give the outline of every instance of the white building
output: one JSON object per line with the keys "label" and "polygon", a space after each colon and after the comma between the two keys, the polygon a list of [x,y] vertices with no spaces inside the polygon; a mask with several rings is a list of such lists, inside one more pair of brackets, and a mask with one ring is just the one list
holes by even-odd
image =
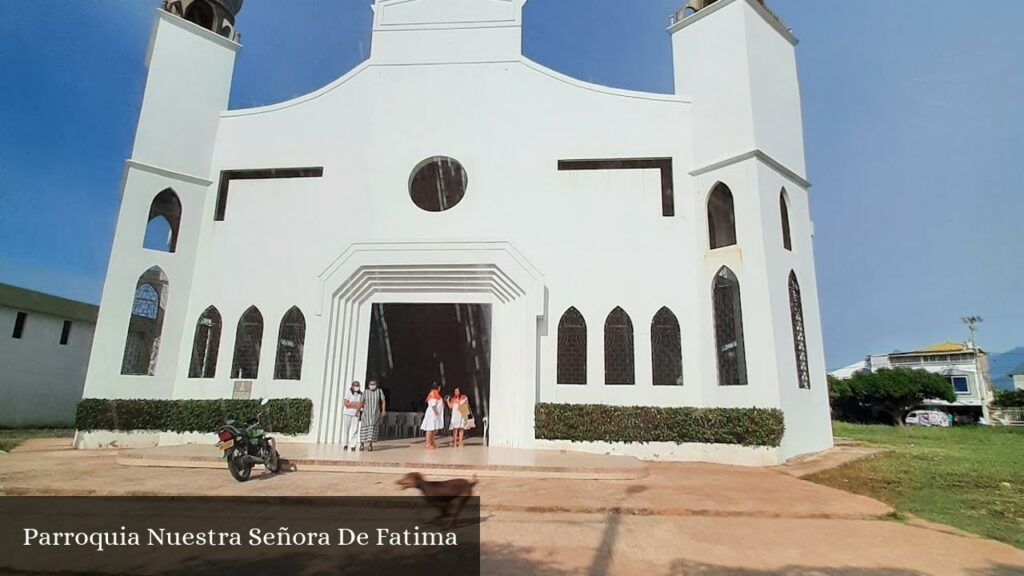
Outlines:
{"label": "white building", "polygon": [[956,401],[951,403],[941,400],[929,400],[924,404],[967,419],[988,418],[988,411],[994,396],[993,387],[989,374],[987,354],[981,349],[964,343],[944,342],[913,351],[870,355],[863,361],[834,371],[829,374],[837,378],[849,378],[854,372],[867,371],[875,372],[884,368],[908,368],[925,370],[942,375],[949,381],[957,395]]}
{"label": "white building", "polygon": [[1010,373],[1013,384],[1014,390],[1024,390],[1024,366],[1020,366]]}
{"label": "white building", "polygon": [[[578,81],[533,62],[521,55],[522,0],[376,0],[370,58],[321,90],[286,102],[254,109],[226,110],[233,65],[239,49],[233,20],[242,0],[172,0],[158,13],[148,56],[149,75],[123,195],[86,391],[86,397],[213,398],[231,396],[235,379],[252,380],[253,396],[312,398],[315,408],[311,442],[337,441],[340,394],[350,381],[376,377],[407,396],[391,403],[414,410],[432,378],[469,388],[477,411],[489,416],[492,445],[534,447],[534,405],[539,402],[669,406],[780,407],[786,414],[786,434],[776,459],[830,447],[831,437],[804,157],[794,35],[756,0],[721,0],[670,23],[677,89],[671,95],[620,90]],[[167,251],[143,248],[148,223],[164,226]],[[448,342],[430,357],[408,343]]]}
{"label": "white building", "polygon": [[73,424],[76,404],[82,395],[97,316],[96,306],[54,296],[5,284],[0,284],[0,349],[0,427],[65,427]]}

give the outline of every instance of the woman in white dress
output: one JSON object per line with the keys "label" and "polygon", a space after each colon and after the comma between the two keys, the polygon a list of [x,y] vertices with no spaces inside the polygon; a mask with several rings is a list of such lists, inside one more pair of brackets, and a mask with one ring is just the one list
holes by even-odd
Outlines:
{"label": "woman in white dress", "polygon": [[440,393],[440,384],[434,382],[426,400],[427,406],[421,426],[421,430],[426,431],[426,448],[431,449],[436,448],[436,443],[435,439],[436,431],[443,428],[444,420],[444,402]]}
{"label": "woman in white dress", "polygon": [[459,447],[464,445],[464,438],[465,430],[469,428],[469,407],[468,396],[462,394],[459,387],[456,387],[452,395],[448,399],[447,403],[452,412],[450,423],[450,429],[453,433],[453,442],[455,447]]}

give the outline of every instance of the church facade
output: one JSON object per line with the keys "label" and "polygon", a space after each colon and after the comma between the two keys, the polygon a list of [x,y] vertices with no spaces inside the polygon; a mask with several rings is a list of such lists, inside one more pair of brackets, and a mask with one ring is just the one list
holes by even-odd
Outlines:
{"label": "church facade", "polygon": [[[340,397],[350,381],[375,377],[383,311],[389,305],[473,305],[488,316],[465,326],[473,364],[486,363],[490,445],[534,448],[534,407],[538,402],[660,406],[779,407],[785,414],[786,436],[772,457],[778,460],[832,446],[815,273],[795,53],[796,38],[759,0],[704,1],[671,21],[676,93],[660,94],[614,89],[573,79],[529,60],[521,53],[522,0],[376,0],[370,58],[329,85],[294,100],[254,109],[226,109],[239,36],[233,21],[242,3],[224,0],[170,0],[159,10],[148,56],[148,78],[132,156],[127,162],[121,205],[84,395],[90,398],[230,398],[238,380],[251,387],[253,397],[311,397],[315,407],[310,442],[335,443],[340,435]],[[157,247],[147,229],[156,223],[166,227]],[[486,327],[486,341],[469,334]],[[434,376],[423,375],[423,395]]]}

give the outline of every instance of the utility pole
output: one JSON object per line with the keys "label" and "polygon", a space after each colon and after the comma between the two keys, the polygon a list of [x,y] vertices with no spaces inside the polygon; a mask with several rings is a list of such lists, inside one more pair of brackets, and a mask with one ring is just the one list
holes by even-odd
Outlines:
{"label": "utility pole", "polygon": [[983,318],[976,315],[961,317],[961,321],[966,324],[970,333],[970,339],[969,344],[975,356],[975,365],[979,395],[982,406],[982,417],[985,423],[990,423],[988,388],[986,376],[982,368],[980,360],[980,352],[977,347],[977,341],[976,336],[977,328],[977,324],[983,322]]}

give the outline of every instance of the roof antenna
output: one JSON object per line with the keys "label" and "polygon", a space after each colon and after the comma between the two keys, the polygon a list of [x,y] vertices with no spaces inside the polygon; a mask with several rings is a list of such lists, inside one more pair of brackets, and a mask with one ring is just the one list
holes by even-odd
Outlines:
{"label": "roof antenna", "polygon": [[975,315],[961,317],[961,321],[966,324],[970,333],[970,337],[969,344],[971,349],[977,349],[976,338],[977,324],[983,322],[983,318]]}

